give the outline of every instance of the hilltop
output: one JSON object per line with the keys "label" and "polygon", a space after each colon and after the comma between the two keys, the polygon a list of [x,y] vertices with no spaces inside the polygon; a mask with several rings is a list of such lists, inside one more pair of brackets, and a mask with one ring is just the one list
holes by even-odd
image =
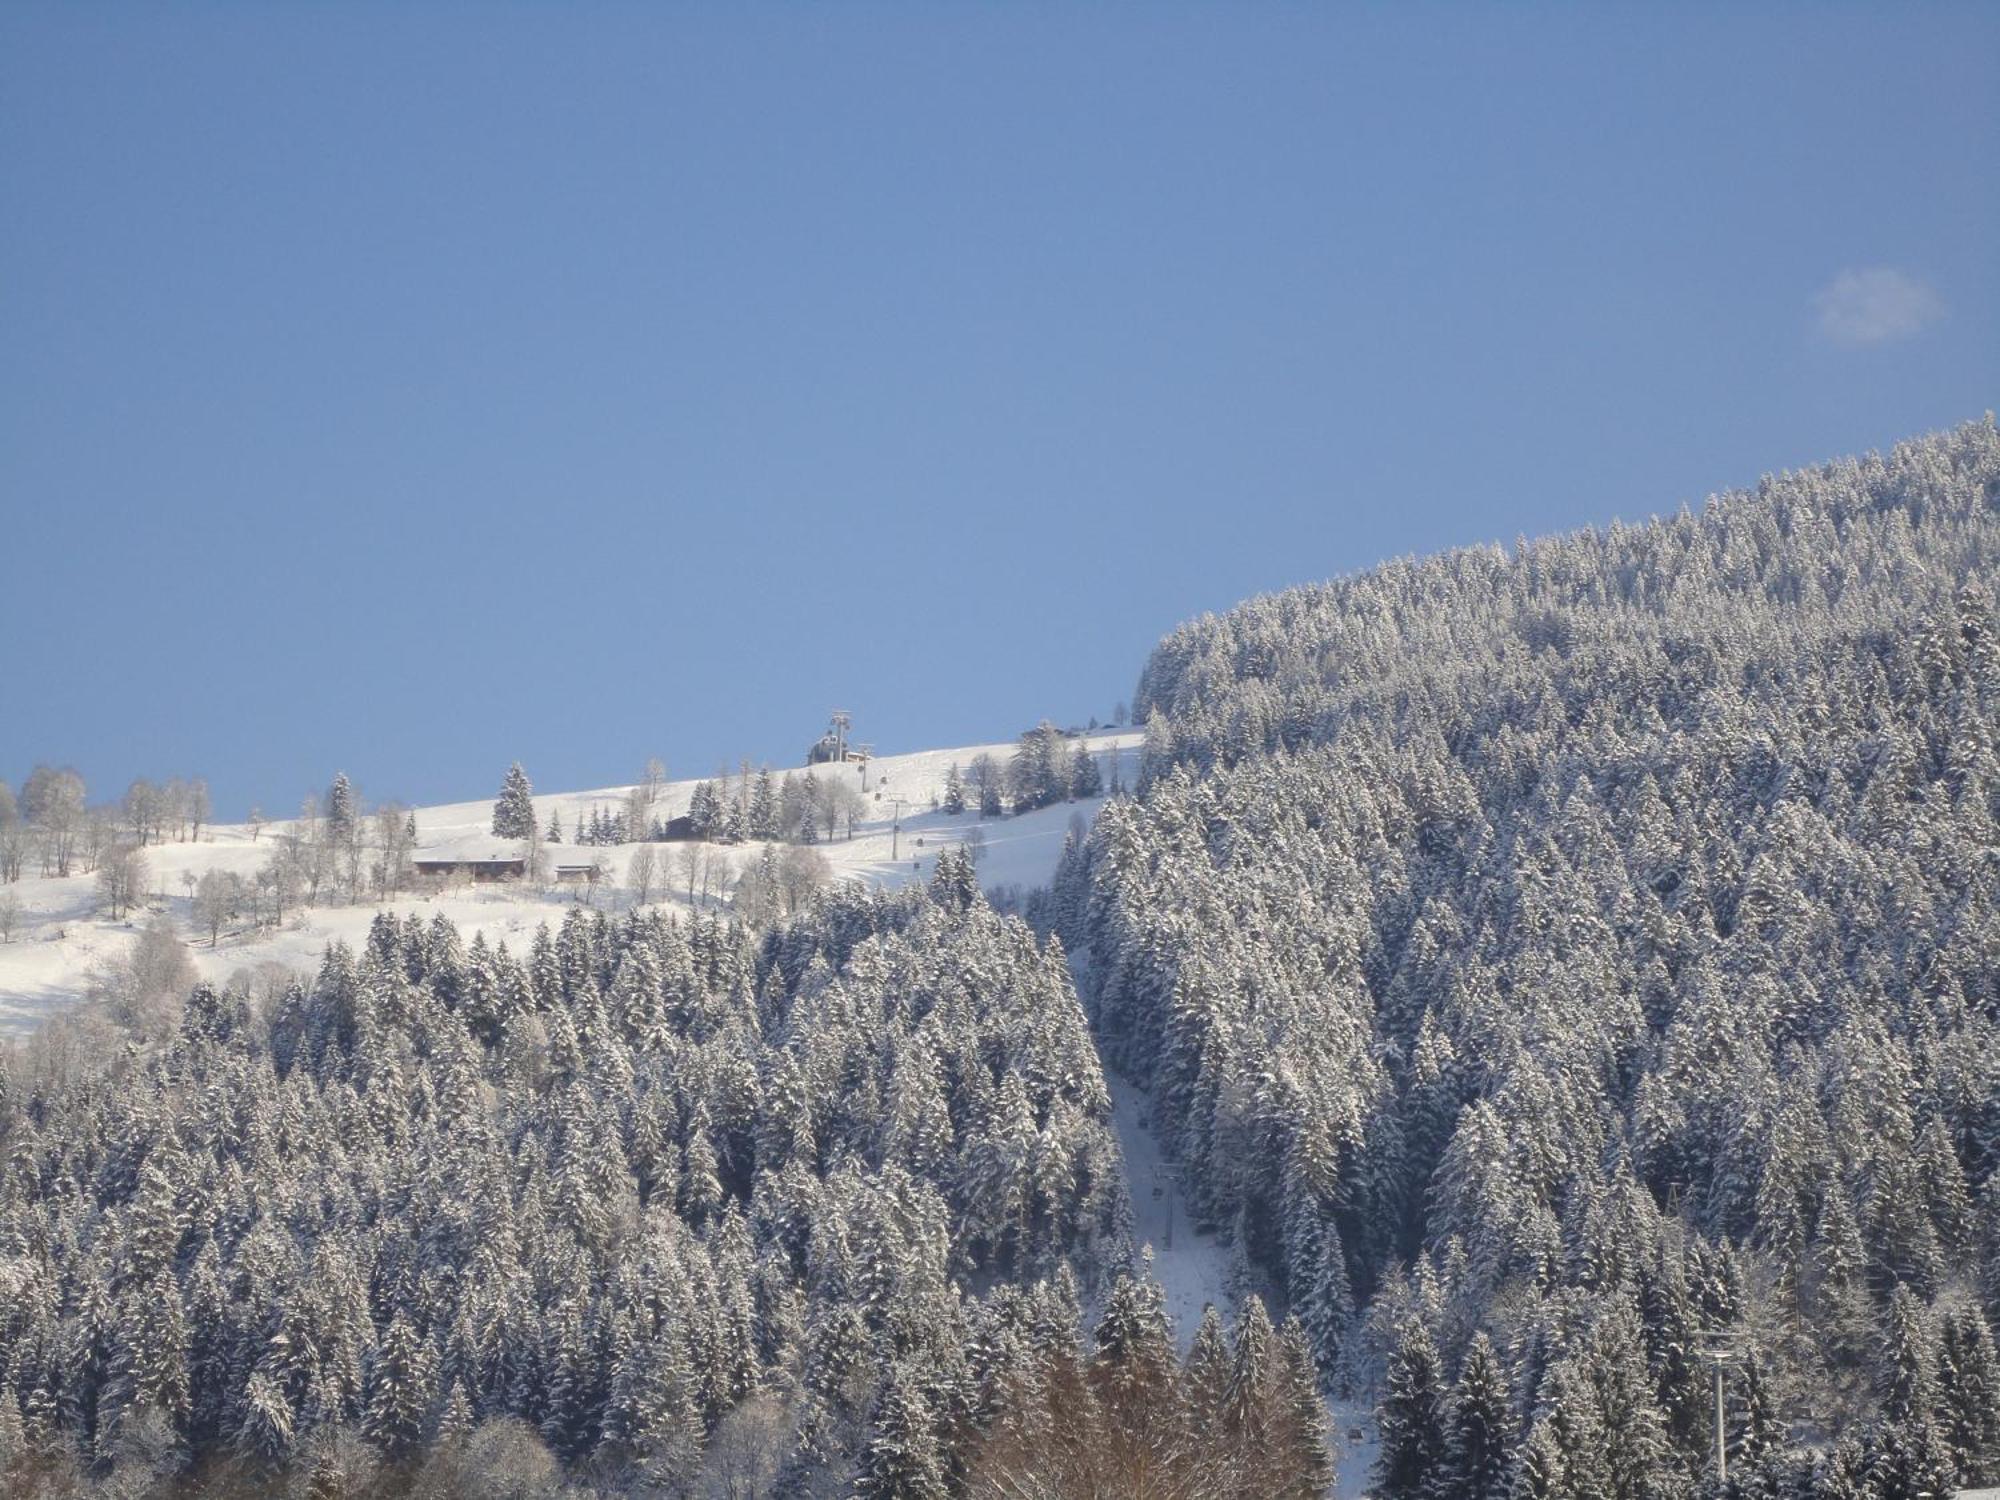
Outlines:
{"label": "hilltop", "polygon": [[[712,874],[691,898],[676,878],[682,843],[637,842],[595,846],[545,845],[548,855],[595,862],[603,871],[595,886],[559,886],[550,877],[492,884],[424,881],[379,900],[298,907],[274,929],[240,918],[226,923],[213,946],[193,910],[193,885],[209,871],[227,871],[251,882],[293,822],[220,824],[202,828],[195,841],[152,844],[144,850],[148,872],[141,903],[118,920],[104,914],[96,879],[81,868],[67,877],[26,876],[10,888],[21,904],[14,939],[0,945],[0,1032],[19,1032],[89,993],[94,975],[126,954],[150,919],[171,920],[200,976],[216,982],[261,970],[289,974],[314,970],[329,943],[359,944],[376,914],[385,909],[448,917],[463,933],[520,948],[542,922],[555,923],[580,900],[619,914],[635,904],[628,876],[639,850],[653,850],[659,866],[650,903],[672,910],[716,910],[724,899]],[[975,805],[955,817],[940,808],[951,767],[964,771],[984,754],[1004,768],[1016,748],[1011,742],[917,751],[772,773],[849,780],[862,799],[851,834],[818,842],[832,877],[887,889],[928,877],[941,850],[980,834],[979,879],[989,892],[1046,885],[1074,818],[1092,820],[1103,798],[1082,799],[1003,818],[981,818]],[[411,860],[471,857],[520,848],[491,836],[493,797],[415,808]],[[532,797],[538,829],[555,819],[572,835],[597,811],[607,815],[625,806],[636,788],[626,785],[537,794]],[[1135,780],[1141,733],[1103,729],[1079,737],[1102,765],[1105,782]],[[667,781],[657,792],[654,813],[660,820],[683,817],[707,778]],[[740,872],[759,856],[764,841],[749,840],[733,845],[696,841],[703,852]]]}

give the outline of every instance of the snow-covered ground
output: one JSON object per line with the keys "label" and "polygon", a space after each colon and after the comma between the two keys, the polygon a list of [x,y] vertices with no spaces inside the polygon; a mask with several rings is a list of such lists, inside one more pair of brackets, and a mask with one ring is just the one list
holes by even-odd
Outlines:
{"label": "snow-covered ground", "polygon": [[1330,1423],[1338,1450],[1336,1494],[1342,1500],[1364,1500],[1368,1494],[1371,1474],[1379,1455],[1380,1445],[1373,1404],[1365,1401],[1328,1400]]}
{"label": "snow-covered ground", "polygon": [[[1232,1274],[1233,1254],[1211,1233],[1198,1233],[1187,1217],[1151,1123],[1151,1102],[1144,1090],[1108,1070],[1106,1076],[1132,1197],[1134,1236],[1140,1248],[1150,1253],[1152,1275],[1160,1284],[1184,1354],[1189,1346],[1205,1306],[1213,1303],[1229,1322],[1240,1302],[1239,1276]],[[1328,1400],[1329,1425],[1338,1447],[1338,1481],[1335,1493],[1344,1500],[1365,1496],[1379,1448],[1372,1403],[1365,1401]]]}
{"label": "snow-covered ground", "polygon": [[[25,1030],[84,993],[94,968],[117,961],[154,914],[165,913],[188,940],[190,954],[203,978],[220,981],[266,964],[311,971],[330,940],[357,944],[380,909],[449,916],[468,940],[477,931],[520,951],[541,921],[556,921],[581,890],[520,883],[454,887],[427,895],[404,891],[387,902],[302,910],[277,930],[225,930],[215,948],[194,928],[189,879],[219,868],[250,878],[270,856],[276,824],[254,835],[246,824],[204,828],[201,841],[149,846],[145,905],[118,923],[99,915],[95,877],[29,878],[5,889],[21,902],[13,942],[0,944],[0,1034]],[[1005,766],[1015,747],[997,744],[922,751],[812,769],[816,775],[852,777],[867,810],[851,838],[819,844],[837,876],[887,887],[929,877],[941,851],[979,827],[986,843],[978,871],[985,887],[1043,885],[1050,879],[1072,817],[1093,818],[1103,799],[1059,805],[1017,817],[981,820],[972,811],[953,817],[932,809],[955,762],[963,773],[982,752]],[[491,849],[490,798],[417,809],[417,859]],[[580,849],[566,844],[550,852],[601,859],[606,878],[587,898],[617,912],[632,902],[626,876],[636,850],[651,847],[659,864],[658,885],[674,886],[679,845],[626,845]],[[537,825],[545,828],[553,812],[570,833],[597,806],[608,814],[623,807],[629,787],[609,787],[534,797]],[[1136,779],[1140,732],[1106,730],[1086,738],[1109,783],[1115,768],[1128,786]],[[663,818],[685,812],[698,781],[667,783],[655,808]],[[707,848],[740,869],[757,856],[758,844]],[[685,887],[655,896],[656,904],[687,907]]]}
{"label": "snow-covered ground", "polygon": [[1134,1236],[1142,1251],[1150,1252],[1153,1276],[1160,1283],[1183,1353],[1188,1349],[1205,1306],[1213,1304],[1228,1322],[1235,1312],[1237,1297],[1230,1284],[1230,1252],[1213,1233],[1197,1233],[1188,1216],[1151,1123],[1149,1096],[1139,1087],[1107,1070],[1106,1080],[1114,1105],[1114,1122],[1124,1156],[1132,1199]]}

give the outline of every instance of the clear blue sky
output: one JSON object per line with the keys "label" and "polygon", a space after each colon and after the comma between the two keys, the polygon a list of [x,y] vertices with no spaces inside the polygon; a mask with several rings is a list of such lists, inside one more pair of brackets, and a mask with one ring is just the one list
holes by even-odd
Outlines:
{"label": "clear blue sky", "polygon": [[839,703],[883,750],[1007,737],[1036,718],[1109,713],[1163,630],[1246,595],[1444,546],[1664,511],[1776,470],[1972,418],[2000,401],[2000,6],[1621,7],[30,5],[0,12],[0,778],[70,761],[106,796],[137,774],[206,773],[223,814],[287,809],[343,766],[370,799],[488,796],[516,756],[545,790],[630,779],[654,753],[684,776],[740,755],[792,761]]}

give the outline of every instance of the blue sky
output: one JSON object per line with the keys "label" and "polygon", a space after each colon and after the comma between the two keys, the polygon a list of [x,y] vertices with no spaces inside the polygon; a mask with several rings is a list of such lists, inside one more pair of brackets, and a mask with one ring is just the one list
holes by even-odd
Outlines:
{"label": "blue sky", "polygon": [[0,10],[0,775],[70,761],[106,796],[135,775],[207,774],[223,814],[287,809],[343,766],[370,799],[486,796],[516,756],[548,790],[630,779],[650,754],[687,776],[740,756],[793,760],[839,703],[883,750],[1007,737],[1040,716],[1108,715],[1163,630],[1246,595],[1451,545],[1662,512],[1777,470],[1971,418],[2000,401],[2000,7],[531,6],[32,6]]}

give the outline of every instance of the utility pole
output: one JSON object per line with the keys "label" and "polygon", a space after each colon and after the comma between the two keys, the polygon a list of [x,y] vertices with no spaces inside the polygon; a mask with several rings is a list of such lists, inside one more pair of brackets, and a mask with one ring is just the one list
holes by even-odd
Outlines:
{"label": "utility pole", "polygon": [[1175,1191],[1178,1180],[1178,1171],[1176,1167],[1166,1164],[1158,1164],[1154,1170],[1156,1181],[1155,1194],[1159,1195],[1163,1192],[1165,1200],[1165,1220],[1162,1249],[1170,1253],[1174,1247]]}
{"label": "utility pole", "polygon": [[1716,1454],[1719,1482],[1726,1487],[1728,1480],[1725,1433],[1723,1370],[1722,1360],[1715,1363],[1715,1412]]}
{"label": "utility pole", "polygon": [[1719,1331],[1710,1335],[1701,1352],[1713,1365],[1715,1384],[1715,1453],[1719,1483],[1726,1486],[1728,1479],[1726,1442],[1725,1365],[1744,1357],[1740,1331]]}

